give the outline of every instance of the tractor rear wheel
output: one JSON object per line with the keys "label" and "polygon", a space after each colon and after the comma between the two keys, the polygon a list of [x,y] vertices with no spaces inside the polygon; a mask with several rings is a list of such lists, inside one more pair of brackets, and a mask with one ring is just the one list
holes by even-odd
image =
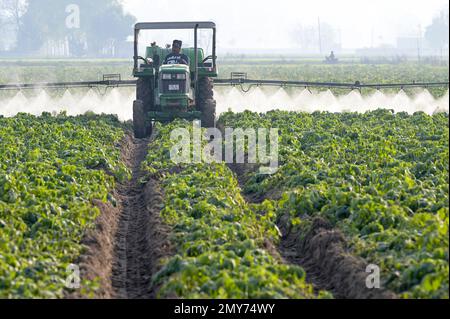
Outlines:
{"label": "tractor rear wheel", "polygon": [[152,133],[152,126],[153,126],[152,122],[148,117],[148,112],[156,111],[155,107],[154,94],[154,83],[153,79],[149,78],[139,78],[137,82],[136,90],[136,94],[137,100],[143,102],[143,117],[146,134],[141,138],[149,137]]}
{"label": "tractor rear wheel", "polygon": [[[135,100],[133,104],[133,119],[134,137],[140,139],[145,138],[151,135],[152,131],[152,125],[151,121],[146,120],[146,114],[144,105],[143,101],[139,100]],[[147,123],[150,122],[150,125]]]}
{"label": "tractor rear wheel", "polygon": [[201,121],[203,127],[210,128],[215,127],[216,107],[216,102],[214,99],[213,84],[213,80],[208,77],[204,77],[199,79],[198,84],[197,103],[196,101],[198,110],[202,113]]}

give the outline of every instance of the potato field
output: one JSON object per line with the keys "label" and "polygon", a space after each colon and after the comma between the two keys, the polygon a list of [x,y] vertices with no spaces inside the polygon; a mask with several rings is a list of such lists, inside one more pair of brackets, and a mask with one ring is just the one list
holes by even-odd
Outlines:
{"label": "potato field", "polygon": [[[137,140],[131,136],[130,124],[121,122],[114,116],[89,113],[78,116],[45,113],[40,116],[22,114],[8,118],[0,117],[0,298],[242,298],[260,299],[363,298],[448,298],[449,178],[449,114],[399,113],[388,110],[377,110],[363,113],[293,112],[275,110],[264,113],[247,111],[239,113],[225,112],[218,119],[217,128],[277,128],[279,132],[279,168],[274,175],[259,174],[258,164],[194,163],[174,163],[169,156],[174,143],[170,133],[177,128],[192,130],[192,122],[180,120],[167,124],[156,124],[153,135],[149,139]],[[367,268],[380,270],[380,289],[367,289]],[[68,270],[73,265],[79,266],[81,277],[78,288],[68,287]]]}

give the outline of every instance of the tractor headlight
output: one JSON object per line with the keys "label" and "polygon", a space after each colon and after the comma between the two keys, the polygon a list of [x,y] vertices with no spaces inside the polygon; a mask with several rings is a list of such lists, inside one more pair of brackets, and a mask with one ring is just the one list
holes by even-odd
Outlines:
{"label": "tractor headlight", "polygon": [[177,80],[186,80],[186,74],[182,73],[184,74],[177,74]]}
{"label": "tractor headlight", "polygon": [[162,79],[165,80],[171,80],[172,78],[172,74],[162,74]]}

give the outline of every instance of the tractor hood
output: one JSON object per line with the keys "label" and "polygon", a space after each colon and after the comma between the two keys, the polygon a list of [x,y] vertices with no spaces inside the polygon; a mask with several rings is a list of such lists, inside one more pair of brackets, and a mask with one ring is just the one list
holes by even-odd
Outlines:
{"label": "tractor hood", "polygon": [[173,64],[169,65],[162,65],[160,68],[160,73],[189,73],[189,67],[188,65],[180,64]]}

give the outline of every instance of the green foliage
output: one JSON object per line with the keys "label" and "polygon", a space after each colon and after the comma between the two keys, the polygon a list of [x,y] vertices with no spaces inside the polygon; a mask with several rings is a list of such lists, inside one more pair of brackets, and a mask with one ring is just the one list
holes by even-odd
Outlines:
{"label": "green foliage", "polygon": [[12,118],[0,118],[0,298],[52,298],[63,297],[66,274],[66,267],[80,255],[82,248],[80,242],[85,231],[92,227],[99,212],[92,204],[92,199],[107,200],[109,191],[114,187],[114,177],[105,172],[112,174],[119,178],[127,178],[129,173],[119,159],[120,154],[116,146],[123,136],[121,125],[114,117],[105,116],[75,117],[67,117],[63,114],[53,117],[47,113],[39,117],[22,114]]}
{"label": "green foliage", "polygon": [[278,214],[289,213],[298,224],[298,218],[307,220],[312,216],[322,216],[331,221],[346,234],[351,243],[353,252],[363,257],[370,263],[380,265],[385,286],[403,296],[411,298],[448,298],[449,277],[448,255],[449,195],[449,130],[447,113],[430,116],[420,112],[413,115],[402,113],[394,114],[386,109],[363,114],[351,113],[336,114],[316,112],[312,114],[275,111],[263,114],[247,112],[239,114],[227,113],[222,115],[220,121],[227,127],[275,127],[280,129],[280,170],[275,174],[261,180],[257,175],[250,176],[244,191],[265,196],[277,188],[282,194],[277,203]]}
{"label": "green foliage", "polygon": [[[172,241],[176,249],[176,256],[165,261],[162,270],[154,276],[153,283],[162,285],[158,297],[202,298],[316,298],[311,286],[305,283],[305,273],[300,267],[284,265],[264,248],[267,241],[276,242],[280,233],[274,223],[275,214],[269,202],[251,207],[241,197],[238,184],[232,173],[224,163],[175,165],[170,159],[170,148],[173,143],[170,139],[171,129],[182,127],[190,128],[193,124],[179,121],[172,124],[158,128],[159,136],[149,145],[152,150],[146,160],[145,167],[151,173],[161,179],[165,195],[165,203],[161,214],[165,222],[172,227]],[[330,297],[328,293],[321,292],[318,297]]]}

